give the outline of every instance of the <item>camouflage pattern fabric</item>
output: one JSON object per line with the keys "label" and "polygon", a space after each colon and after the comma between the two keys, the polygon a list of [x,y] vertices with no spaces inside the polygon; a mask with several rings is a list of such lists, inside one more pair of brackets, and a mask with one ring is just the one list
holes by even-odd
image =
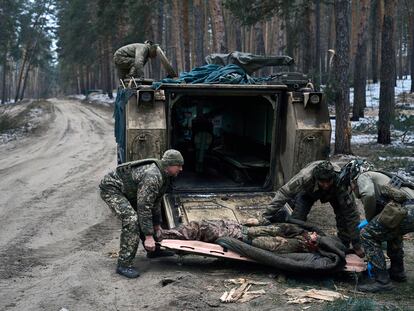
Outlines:
{"label": "camouflage pattern fabric", "polygon": [[144,77],[144,67],[147,62],[150,47],[148,44],[134,43],[122,47],[117,50],[114,54],[113,60],[117,68],[120,79],[123,79],[129,77]]}
{"label": "camouflage pattern fabric", "polygon": [[208,221],[192,221],[188,224],[179,226],[180,227],[168,230],[162,229],[161,239],[197,240],[210,243],[214,243],[218,238],[225,237],[229,237],[244,241],[256,247],[277,253],[283,253],[306,252],[312,251],[316,248],[310,241],[309,234],[298,226],[291,224],[282,224],[265,226],[249,227],[243,226],[234,221],[222,220],[212,220]]}
{"label": "camouflage pattern fabric", "polygon": [[349,246],[350,242],[355,247],[359,247],[360,243],[359,233],[357,229],[360,219],[360,217],[353,197],[345,187],[338,185],[337,180],[340,171],[339,167],[334,166],[335,172],[334,184],[327,192],[319,188],[317,180],[314,175],[314,170],[318,165],[325,161],[316,161],[311,163],[304,168],[288,182],[277,191],[272,201],[262,216],[270,222],[274,222],[274,218],[287,202],[293,207],[293,212],[292,217],[301,220],[306,221],[308,215],[314,203],[319,200],[323,203],[329,202],[333,208],[336,216],[336,223],[338,231],[338,236],[345,245]]}
{"label": "camouflage pattern fabric", "polygon": [[242,239],[242,228],[243,226],[234,221],[222,220],[204,220],[199,222],[195,221],[192,221],[188,224],[184,225],[184,224],[176,228],[168,230],[163,229],[161,235],[162,239],[196,240],[210,243],[214,243],[218,238],[223,237],[232,237],[238,239]]}
{"label": "camouflage pattern fabric", "polygon": [[251,245],[263,249],[279,254],[296,253],[307,253],[316,249],[310,249],[308,241],[309,241],[309,236],[308,238],[306,233],[304,236],[300,235],[296,237],[292,238],[277,237],[258,237],[251,240]]}
{"label": "camouflage pattern fabric", "polygon": [[154,234],[153,226],[161,223],[161,199],[167,188],[168,184],[168,179],[163,169],[154,163],[137,167],[125,166],[106,175],[103,179],[100,184],[101,197],[122,222],[122,227],[120,244],[119,263],[125,265],[131,264],[137,250],[140,234],[147,236]]}
{"label": "camouflage pattern fabric", "polygon": [[122,226],[120,240],[120,249],[118,259],[118,263],[123,266],[130,266],[136,254],[139,242],[139,232],[138,217],[137,213],[126,198],[121,192],[101,190],[101,197],[122,222]]}
{"label": "camouflage pattern fabric", "polygon": [[407,199],[414,199],[414,190],[407,187],[401,187],[399,190],[394,187],[390,187],[391,178],[380,172],[372,171],[368,171],[359,175],[356,180],[357,188],[354,192],[356,197],[360,199],[364,206],[366,219],[369,221],[379,214],[386,204],[390,201],[401,202]]}
{"label": "camouflage pattern fabric", "polygon": [[410,205],[406,205],[407,211],[407,215],[396,229],[389,229],[378,221],[378,216],[374,217],[365,228],[361,231],[361,240],[368,260],[377,268],[382,270],[386,270],[386,264],[384,254],[381,248],[381,243],[385,241],[387,242],[387,253],[391,260],[404,257],[402,236],[407,233],[414,232],[414,203]]}

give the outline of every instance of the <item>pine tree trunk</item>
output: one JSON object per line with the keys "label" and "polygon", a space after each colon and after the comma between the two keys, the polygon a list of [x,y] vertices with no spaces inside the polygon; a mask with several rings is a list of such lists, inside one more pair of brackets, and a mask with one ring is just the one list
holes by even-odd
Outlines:
{"label": "pine tree trunk", "polygon": [[109,38],[106,42],[106,46],[104,51],[105,51],[104,55],[105,59],[105,72],[106,70],[105,77],[106,75],[105,84],[105,90],[107,94],[110,99],[113,99],[113,91],[111,83],[111,73],[110,69],[111,57],[111,52],[110,54],[111,48],[110,40]]}
{"label": "pine tree trunk", "polygon": [[[256,50],[253,52],[259,55],[265,55],[265,44],[264,39],[263,26],[262,22],[259,22],[254,25],[255,32],[254,30],[255,36]],[[268,72],[268,67],[266,67],[262,69],[261,68],[260,73],[262,75],[267,75],[269,71]]]}
{"label": "pine tree trunk", "polygon": [[350,105],[349,102],[349,83],[348,79],[349,71],[349,63],[350,41],[349,35],[350,29],[349,20],[350,8],[350,4],[349,0],[335,0],[335,7],[336,31],[336,39],[335,46],[336,54],[333,61],[334,89],[334,96],[336,116],[335,149],[335,154],[351,154],[351,148],[350,143],[351,133],[349,118]]}
{"label": "pine tree trunk", "polygon": [[16,104],[19,98],[21,85],[23,79],[23,75],[26,65],[28,59],[28,55],[27,48],[24,53],[23,60],[20,67],[19,72],[16,89],[15,92],[15,99],[14,97],[15,102]]}
{"label": "pine tree trunk", "polygon": [[320,0],[316,0],[315,3],[315,23],[316,27],[315,32],[315,50],[314,65],[314,69],[317,73],[315,81],[315,83],[318,87],[321,83],[322,76],[321,59],[321,46],[320,39],[321,35],[320,28],[320,14],[321,16]]}
{"label": "pine tree trunk", "polygon": [[184,70],[186,71],[190,71],[190,44],[189,23],[188,19],[189,15],[189,0],[182,0],[182,6],[183,4],[182,11],[183,35],[184,51]]}
{"label": "pine tree trunk", "polygon": [[[152,34],[151,39],[156,43],[162,45],[162,20],[163,5],[161,0],[157,0],[156,3],[157,10],[153,10],[151,13],[150,23],[151,25]],[[159,80],[161,77],[161,65],[160,61],[158,57],[150,59],[150,65],[152,70],[152,76],[155,80]]]}
{"label": "pine tree trunk", "polygon": [[196,39],[195,42],[195,66],[201,66],[204,62],[204,36],[205,30],[204,25],[205,27],[204,18],[205,20],[204,13],[204,8],[202,5],[201,0],[193,0],[194,14],[194,30]]}
{"label": "pine tree trunk", "polygon": [[[328,5],[327,9],[328,13],[328,23],[329,27],[328,32],[328,50],[333,49],[334,49],[335,32],[334,17],[334,6]],[[332,66],[330,59],[331,55],[329,53],[328,56],[326,60],[327,74],[328,84],[331,76]]]}
{"label": "pine tree trunk", "polygon": [[413,93],[414,91],[414,8],[410,7],[406,9],[410,10],[409,11],[409,21],[408,25],[409,43],[409,54],[408,52],[410,65],[411,85],[410,92]]}
{"label": "pine tree trunk", "polygon": [[354,94],[353,111],[352,120],[355,121],[359,120],[360,117],[364,117],[364,107],[366,107],[366,76],[367,68],[366,64],[367,58],[367,50],[368,18],[370,2],[372,0],[360,0],[359,5],[359,23],[357,39],[357,43],[355,60],[354,73]]}
{"label": "pine tree trunk", "polygon": [[394,38],[395,34],[395,22],[396,0],[385,0],[385,6],[382,30],[381,59],[381,71],[380,94],[379,116],[378,131],[378,143],[385,144],[391,144],[390,128],[391,122],[394,118],[395,102],[395,89],[394,91],[395,81],[396,60],[395,53],[395,42]]}
{"label": "pine tree trunk", "polygon": [[214,48],[216,53],[227,53],[227,48],[225,44],[225,33],[223,16],[222,7],[222,0],[210,0],[209,2],[210,8],[210,12],[212,23],[213,34],[214,38],[213,40]]}
{"label": "pine tree trunk", "polygon": [[26,91],[27,82],[29,75],[31,64],[30,62],[29,62],[24,75],[23,83],[21,92],[19,97],[19,101],[21,101],[24,99],[25,89]]}
{"label": "pine tree trunk", "polygon": [[372,24],[371,31],[371,60],[372,82],[377,84],[378,80],[378,48],[377,50],[378,44],[377,40],[378,24],[378,13],[379,7],[378,9],[379,4],[378,1],[373,1],[373,4],[371,14],[371,26]]}
{"label": "pine tree trunk", "polygon": [[171,3],[172,8],[171,13],[172,13],[171,26],[171,43],[174,47],[174,57],[176,61],[178,73],[179,71],[180,73],[183,69],[182,60],[182,55],[180,45],[181,41],[180,34],[180,20],[179,3],[177,0],[173,0]]}
{"label": "pine tree trunk", "polygon": [[2,92],[1,103],[4,104],[5,104],[7,96],[7,87],[6,82],[8,65],[7,60],[7,52],[4,52],[3,65],[2,84]]}
{"label": "pine tree trunk", "polygon": [[242,32],[241,28],[242,28],[238,21],[234,19],[233,21],[235,29],[235,42],[237,52],[242,50]]}
{"label": "pine tree trunk", "polygon": [[303,39],[301,43],[302,57],[302,72],[306,74],[310,74],[310,69],[312,65],[312,37],[311,30],[312,26],[311,17],[311,4],[309,1],[305,1],[304,6],[303,34]]}

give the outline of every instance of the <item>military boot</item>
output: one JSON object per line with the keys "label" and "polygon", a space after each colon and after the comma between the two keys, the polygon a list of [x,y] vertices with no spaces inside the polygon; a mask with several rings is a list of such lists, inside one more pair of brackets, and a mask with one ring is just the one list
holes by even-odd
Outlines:
{"label": "military boot", "polygon": [[404,266],[404,262],[402,257],[398,257],[394,258],[395,257],[391,258],[391,266],[389,270],[388,270],[390,278],[394,281],[399,282],[406,282],[407,280],[407,276],[405,272]]}
{"label": "military boot", "polygon": [[394,289],[394,287],[391,282],[388,272],[387,270],[374,269],[374,279],[372,279],[368,282],[364,284],[358,285],[357,289],[362,292],[369,292],[374,293],[384,291],[388,291]]}
{"label": "military boot", "polygon": [[137,269],[131,266],[125,266],[118,264],[116,271],[119,274],[128,278],[136,278],[140,276],[140,274]]}

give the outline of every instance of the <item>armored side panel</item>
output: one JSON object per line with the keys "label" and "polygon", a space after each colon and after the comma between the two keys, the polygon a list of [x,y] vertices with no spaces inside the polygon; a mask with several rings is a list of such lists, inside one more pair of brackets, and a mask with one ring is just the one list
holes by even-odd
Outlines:
{"label": "armored side panel", "polygon": [[163,153],[166,149],[166,116],[164,96],[162,91],[156,92],[154,101],[147,104],[145,103],[138,103],[137,96],[132,96],[128,103],[126,111],[126,162],[146,158],[161,158]]}
{"label": "armored side panel", "polygon": [[286,182],[308,163],[314,161],[328,158],[330,147],[331,127],[328,108],[323,98],[320,103],[314,104],[310,103],[306,105],[304,104],[303,93],[293,92],[287,92],[287,103],[285,107],[285,116],[284,125],[281,132],[286,131],[282,140],[281,148],[280,165],[282,169],[284,182]]}

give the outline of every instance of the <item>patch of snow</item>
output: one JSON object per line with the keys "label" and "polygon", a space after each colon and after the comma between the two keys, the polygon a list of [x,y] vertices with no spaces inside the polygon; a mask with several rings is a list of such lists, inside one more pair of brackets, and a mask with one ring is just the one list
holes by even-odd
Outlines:
{"label": "patch of snow", "polygon": [[[374,108],[379,107],[380,89],[380,82],[376,83],[367,83],[366,88],[366,104],[368,108]],[[400,80],[401,79],[397,80],[397,85],[395,88],[395,94],[396,98],[399,94],[410,92],[411,84],[411,76],[404,76],[404,79]],[[354,88],[350,88],[350,103],[352,104],[354,100]]]}
{"label": "patch of snow", "polygon": [[44,110],[40,108],[33,108],[29,111],[28,115],[28,119],[30,119],[22,126],[18,128],[8,130],[3,133],[0,134],[0,145],[8,143],[8,142],[16,140],[20,138],[37,127],[40,124]]}
{"label": "patch of snow", "polygon": [[115,101],[117,94],[117,92],[113,92],[113,99],[110,99],[108,95],[103,93],[97,92],[93,92],[86,96],[81,94],[77,94],[69,95],[68,97],[72,99],[81,100],[79,101],[87,100],[91,103],[92,102],[96,104],[100,104],[103,105],[108,106],[112,105]]}
{"label": "patch of snow", "polygon": [[[404,143],[402,140],[402,137],[404,133],[400,131],[391,129],[391,144],[396,147],[405,147],[409,144],[414,144],[414,132],[407,133],[404,139]],[[351,139],[351,144],[369,144],[377,142],[377,134],[369,134],[360,133],[356,134],[352,134]],[[377,116],[373,117],[368,117],[360,119],[360,121],[353,122],[351,123],[352,129],[354,129],[362,125],[372,125],[376,127],[376,122],[378,121],[378,117]],[[336,120],[330,120],[332,129],[331,143],[335,143]]]}
{"label": "patch of snow", "polygon": [[86,96],[82,94],[71,94],[73,95],[69,95],[68,98],[74,99],[81,100],[81,101],[86,99]]}
{"label": "patch of snow", "polygon": [[388,156],[386,157],[381,157],[380,155],[379,160],[383,161],[396,160],[404,160],[413,161],[414,164],[414,157],[405,156],[403,157],[397,157],[399,156],[393,157]]}
{"label": "patch of snow", "polygon": [[111,100],[107,94],[100,94],[92,93],[92,94],[88,96],[89,101],[92,101],[99,104],[109,105],[114,103],[116,98],[117,93],[115,92],[113,93],[113,97]]}

